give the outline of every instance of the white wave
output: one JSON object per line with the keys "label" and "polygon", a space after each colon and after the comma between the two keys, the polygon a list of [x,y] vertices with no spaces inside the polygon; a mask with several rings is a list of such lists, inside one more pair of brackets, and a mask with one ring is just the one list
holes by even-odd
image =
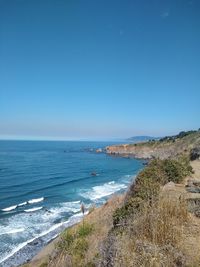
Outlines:
{"label": "white wave", "polygon": [[16,247],[9,253],[3,258],[0,259],[0,263],[4,262],[6,260],[12,256],[17,252],[24,247],[29,243],[33,242],[35,239],[36,238],[33,238],[29,240],[20,244],[20,245]]}
{"label": "white wave", "polygon": [[[73,223],[71,225],[69,220],[66,221],[62,222],[54,225],[49,228],[48,230],[44,231],[41,233],[37,235],[33,238],[29,240],[24,242],[17,246],[18,247],[13,248],[13,250],[4,257],[0,259],[0,263],[4,262],[6,260],[12,256],[17,252],[27,245],[28,244],[39,238],[44,236],[60,227],[63,225],[68,225],[68,222],[71,226]],[[55,235],[48,240],[49,241],[55,238],[60,234],[58,233],[55,234]],[[76,214],[80,216],[82,214]],[[72,215],[71,219],[73,217]],[[80,221],[79,219],[78,221]]]}
{"label": "white wave", "polygon": [[[80,203],[80,200],[76,201],[72,201],[71,203],[77,204]],[[68,203],[69,203],[69,202],[68,201]]]}
{"label": "white wave", "polygon": [[129,178],[133,176],[131,175],[127,174],[129,175],[124,175],[125,178]]}
{"label": "white wave", "polygon": [[46,214],[48,217],[53,217],[54,215],[54,217],[64,212],[70,212],[75,213],[79,211],[80,211],[80,201],[74,201],[72,202],[66,202],[60,203],[60,206],[59,207],[51,208],[49,211],[51,212]]}
{"label": "white wave", "polygon": [[27,200],[26,202],[21,203],[17,205],[18,207],[23,206],[27,204]]}
{"label": "white wave", "polygon": [[40,202],[44,200],[44,197],[40,197],[42,198],[32,199],[27,202],[30,204],[31,204]]}
{"label": "white wave", "polygon": [[46,235],[54,230],[58,228],[64,224],[64,221],[63,223],[59,223],[54,225],[47,230],[36,236],[35,239],[40,238],[38,237],[42,237]]}
{"label": "white wave", "polygon": [[39,210],[40,210],[44,207],[35,207],[37,208],[33,208],[24,210],[26,212],[33,212]]}
{"label": "white wave", "polygon": [[87,192],[81,193],[81,197],[82,196],[87,199],[94,200],[95,200],[111,195],[120,190],[123,189],[127,188],[128,187],[124,184],[114,183],[116,182],[113,181],[109,182],[99,186],[95,186],[90,190]]}
{"label": "white wave", "polygon": [[5,235],[8,234],[6,235],[13,234],[22,232],[26,229],[23,228],[17,228],[19,229],[14,229],[3,232],[0,233],[0,235]]}
{"label": "white wave", "polygon": [[2,211],[8,212],[9,211],[13,210],[17,208],[17,205],[13,205],[15,206],[11,206],[7,208],[2,209]]}
{"label": "white wave", "polygon": [[[69,219],[72,219],[78,217],[82,218],[83,216],[83,214],[84,213],[80,212],[75,214]],[[88,211],[86,211],[84,214],[85,215],[86,215],[90,212]]]}

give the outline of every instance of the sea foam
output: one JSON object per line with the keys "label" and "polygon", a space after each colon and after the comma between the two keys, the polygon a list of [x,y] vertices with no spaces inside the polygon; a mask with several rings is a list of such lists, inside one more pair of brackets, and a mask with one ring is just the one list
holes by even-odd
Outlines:
{"label": "sea foam", "polygon": [[6,232],[1,232],[0,235],[7,235],[19,233],[24,231],[26,229],[22,228],[17,228],[19,229],[13,229],[5,231],[7,230],[4,231]]}
{"label": "sea foam", "polygon": [[44,197],[40,197],[42,198],[32,199],[27,202],[30,204],[31,204],[40,202],[44,200]]}
{"label": "sea foam", "polygon": [[2,209],[2,211],[7,212],[13,210],[17,208],[17,205],[13,205],[15,206],[11,206],[7,208]]}
{"label": "sea foam", "polygon": [[18,207],[23,206],[27,204],[28,204],[27,200],[26,202],[21,203],[17,205]]}
{"label": "sea foam", "polygon": [[80,195],[87,199],[94,200],[95,200],[114,194],[116,192],[126,188],[128,187],[124,184],[116,183],[113,181],[110,182],[106,183],[102,185],[92,187],[92,189],[86,192],[80,193]]}
{"label": "sea foam", "polygon": [[44,207],[35,207],[37,208],[26,209],[23,211],[28,212],[32,212],[37,211],[42,209]]}

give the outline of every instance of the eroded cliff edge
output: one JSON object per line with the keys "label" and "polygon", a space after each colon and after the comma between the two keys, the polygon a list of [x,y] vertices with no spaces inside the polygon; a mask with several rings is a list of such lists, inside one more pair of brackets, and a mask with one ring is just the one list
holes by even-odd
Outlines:
{"label": "eroded cliff edge", "polygon": [[193,149],[200,147],[200,130],[196,131],[182,132],[177,135],[163,138],[159,140],[155,140],[142,143],[134,144],[127,144],[115,145],[106,147],[106,153],[112,155],[116,155],[128,157],[132,157],[141,159],[145,159],[160,158],[158,159],[175,158],[181,154],[189,155]]}

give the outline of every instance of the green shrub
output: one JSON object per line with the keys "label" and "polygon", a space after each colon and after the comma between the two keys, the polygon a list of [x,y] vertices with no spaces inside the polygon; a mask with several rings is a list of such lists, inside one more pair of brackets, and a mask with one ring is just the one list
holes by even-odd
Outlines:
{"label": "green shrub", "polygon": [[155,182],[151,179],[144,179],[139,181],[141,182],[135,186],[135,196],[147,201],[154,199],[158,196],[160,188],[160,183],[155,181]]}
{"label": "green shrub", "polygon": [[49,265],[47,264],[49,263],[45,262],[39,265],[41,266],[38,267],[47,267]]}
{"label": "green shrub", "polygon": [[164,169],[167,175],[168,179],[168,181],[172,181],[176,183],[178,183],[182,181],[184,177],[184,173],[183,172],[181,163],[177,162],[179,161],[171,160],[165,160],[163,166]]}
{"label": "green shrub", "polygon": [[143,206],[143,202],[141,198],[137,197],[131,197],[133,198],[129,198],[127,202],[125,202],[125,203],[121,208],[117,208],[114,213],[113,216],[113,225],[116,226],[122,221],[124,220],[131,215],[133,216],[135,214],[141,210]]}
{"label": "green shrub", "polygon": [[83,267],[96,267],[95,263],[91,262],[90,262],[86,263],[87,264]]}
{"label": "green shrub", "polygon": [[81,256],[84,251],[87,250],[88,244],[87,246],[87,242],[85,238],[94,230],[94,228],[92,224],[84,223],[85,224],[80,224],[78,228],[75,230],[71,228],[72,229],[67,229],[62,233],[60,242],[58,242],[57,247],[61,250],[68,251],[70,255],[71,254],[78,254],[78,256]]}
{"label": "green shrub", "polygon": [[160,190],[160,186],[162,186],[170,181],[177,183],[181,182],[187,175],[191,173],[192,168],[187,157],[181,157],[176,160],[170,159],[161,160],[159,159],[155,159],[150,162],[147,167],[139,173],[135,181],[131,186],[127,194],[126,200],[124,205],[120,208],[116,210],[113,216],[113,222],[114,226],[120,223],[120,221],[125,220],[128,216],[133,215],[138,209],[138,207],[141,207],[141,203],[145,201],[147,204],[151,206],[153,202],[157,199]]}
{"label": "green shrub", "polygon": [[85,224],[80,225],[78,229],[78,236],[81,237],[85,237],[91,233],[94,229],[93,225],[91,224],[83,223]]}
{"label": "green shrub", "polygon": [[157,182],[161,184],[164,184],[168,181],[167,176],[163,168],[163,161],[158,159],[153,159],[149,164],[144,170],[140,172],[138,176],[137,175],[136,183],[141,184],[139,183],[143,183],[143,180],[151,180],[155,182]]}
{"label": "green shrub", "polygon": [[192,168],[189,163],[189,161],[187,158],[183,157],[182,157],[177,160],[175,160],[167,159],[163,161],[163,168],[168,178],[168,181],[172,181],[176,183],[180,183],[184,178],[192,172]]}
{"label": "green shrub", "polygon": [[73,243],[72,250],[73,254],[75,254],[80,257],[83,258],[86,251],[87,251],[88,247],[89,247],[88,242],[85,238],[79,238],[75,239]]}
{"label": "green shrub", "polygon": [[68,250],[72,244],[74,240],[75,237],[74,234],[71,229],[69,229],[65,230],[61,235],[61,238],[60,243],[59,241],[57,245],[59,249],[64,250]]}

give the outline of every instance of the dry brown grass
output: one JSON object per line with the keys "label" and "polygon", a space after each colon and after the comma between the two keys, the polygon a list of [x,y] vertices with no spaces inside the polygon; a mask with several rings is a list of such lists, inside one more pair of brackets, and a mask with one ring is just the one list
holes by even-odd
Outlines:
{"label": "dry brown grass", "polygon": [[[73,250],[62,249],[58,249],[58,252],[55,258],[51,259],[48,264],[49,267],[82,267],[86,266],[90,267],[94,266],[98,260],[99,252],[101,245],[108,235],[108,233],[112,227],[112,217],[114,210],[118,207],[122,205],[125,196],[115,196],[106,203],[106,204],[99,208],[93,210],[90,214],[86,216],[84,221],[85,225],[93,225],[93,231],[85,237],[83,242],[87,242],[87,249],[84,252],[83,256],[78,255],[78,251],[77,247]],[[73,235],[81,228],[79,227],[82,223],[75,226],[71,229]],[[74,241],[76,247],[77,242],[82,242],[80,238]],[[62,239],[61,241],[61,248],[62,246]],[[82,244],[77,245],[82,245],[86,244],[86,243]]]}
{"label": "dry brown grass", "polygon": [[182,247],[184,228],[189,224],[189,217],[185,201],[183,200],[177,200],[171,201],[170,198],[165,196],[160,198],[152,207],[146,206],[134,221],[131,220],[127,222],[127,226],[124,230],[121,235],[119,234],[116,240],[117,251],[115,261],[113,266],[117,267],[122,266],[149,266],[163,266],[167,267],[176,266],[185,266],[185,261],[184,250],[183,252]]}

